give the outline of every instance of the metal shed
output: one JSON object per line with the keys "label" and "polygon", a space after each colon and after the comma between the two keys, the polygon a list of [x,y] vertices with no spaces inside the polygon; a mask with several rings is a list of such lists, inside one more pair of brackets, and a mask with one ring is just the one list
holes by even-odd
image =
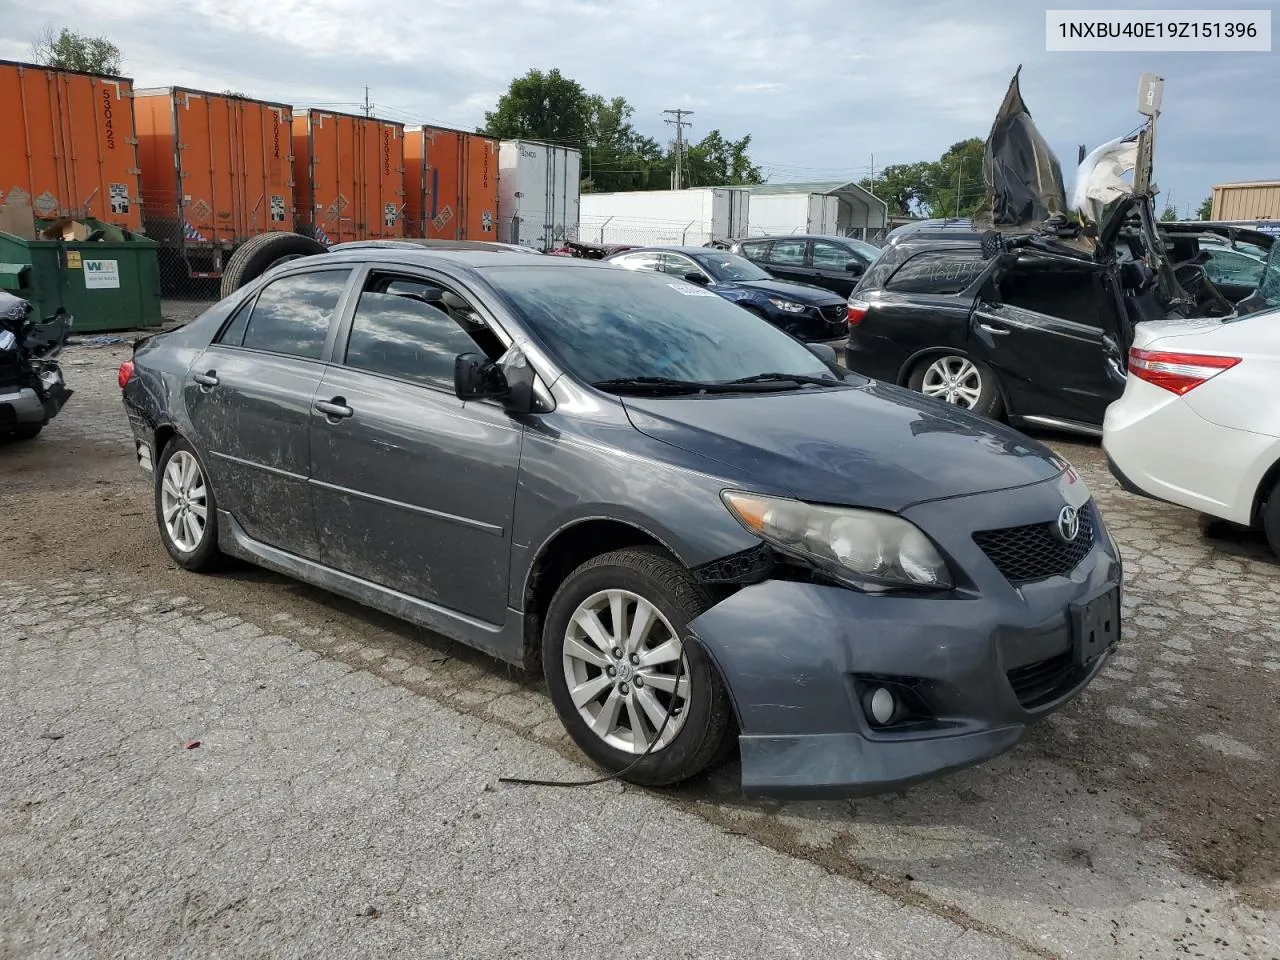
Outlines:
{"label": "metal shed", "polygon": [[881,236],[887,228],[889,219],[887,204],[854,182],[832,181],[808,182],[749,185],[752,195],[792,195],[801,196],[815,194],[834,196],[839,202],[837,225],[837,234],[867,239]]}

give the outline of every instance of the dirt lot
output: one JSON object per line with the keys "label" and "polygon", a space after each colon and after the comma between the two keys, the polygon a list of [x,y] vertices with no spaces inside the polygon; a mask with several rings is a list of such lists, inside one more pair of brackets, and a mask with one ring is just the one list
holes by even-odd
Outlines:
{"label": "dirt lot", "polygon": [[[791,858],[863,883],[896,901],[994,938],[1027,955],[1047,957],[1280,957],[1280,811],[1274,802],[1280,767],[1280,568],[1256,537],[1206,535],[1193,514],[1124,494],[1107,475],[1097,445],[1046,438],[1081,471],[1100,502],[1126,562],[1127,635],[1120,655],[1080,700],[1037,729],[1023,746],[987,765],[898,795],[850,803],[760,804],[744,802],[736,792],[734,768],[658,798],[661,803]],[[0,579],[29,585],[105,577],[122,591],[179,609],[195,604],[289,636],[319,656],[386,680],[408,694],[496,725],[522,742],[579,761],[557,724],[539,683],[429,634],[273,574],[245,568],[217,577],[196,577],[175,569],[156,537],[149,483],[134,464],[113,376],[126,347],[69,348],[65,375],[76,391],[65,412],[34,442],[0,448]]]}

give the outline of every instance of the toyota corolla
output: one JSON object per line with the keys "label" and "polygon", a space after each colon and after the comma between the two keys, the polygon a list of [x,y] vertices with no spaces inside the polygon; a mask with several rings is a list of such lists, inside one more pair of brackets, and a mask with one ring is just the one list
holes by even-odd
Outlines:
{"label": "toyota corolla", "polygon": [[843,370],[824,346],[807,346],[684,278],[564,258],[357,244],[289,262],[248,283],[184,328],[145,338],[119,372],[140,466],[153,475],[156,523],[165,548],[184,569],[206,571],[230,556],[271,568],[402,617],[545,676],[553,706],[577,744],[599,765],[638,784],[667,785],[698,775],[740,747],[743,790],[752,795],[854,795],[894,788],[987,759],[1017,744],[1030,724],[1072,700],[1100,670],[1120,637],[1121,560],[1083,479],[1043,445],[956,407]]}

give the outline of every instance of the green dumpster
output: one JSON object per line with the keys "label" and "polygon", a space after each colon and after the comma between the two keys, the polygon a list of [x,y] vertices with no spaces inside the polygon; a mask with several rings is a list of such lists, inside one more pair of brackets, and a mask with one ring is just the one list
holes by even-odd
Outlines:
{"label": "green dumpster", "polygon": [[74,317],[74,332],[125,330],[160,326],[162,319],[157,244],[143,236],[112,231],[112,239],[100,240],[27,239],[0,231],[0,288],[32,302],[40,316],[48,317],[61,306]]}

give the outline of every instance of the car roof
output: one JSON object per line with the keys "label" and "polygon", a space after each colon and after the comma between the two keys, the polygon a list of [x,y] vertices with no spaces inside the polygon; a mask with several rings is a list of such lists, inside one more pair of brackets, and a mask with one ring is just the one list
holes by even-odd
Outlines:
{"label": "car roof", "polygon": [[734,241],[735,245],[748,242],[772,241],[777,240],[821,240],[839,242],[859,241],[859,238],[835,235],[815,234],[772,234],[763,236],[747,237]]}
{"label": "car roof", "polygon": [[729,251],[721,250],[714,247],[702,246],[660,245],[652,246],[633,247],[619,252],[619,254],[630,254],[648,252],[664,252],[679,253],[687,255],[723,255]]}
{"label": "car roof", "polygon": [[472,273],[477,273],[488,267],[513,266],[530,266],[549,269],[567,269],[597,266],[598,261],[575,258],[544,256],[517,257],[512,255],[514,251],[494,248],[439,246],[423,246],[407,242],[383,241],[340,243],[327,252],[308,256],[288,262],[289,268],[318,264],[361,264],[371,262],[412,266],[441,266],[446,265]]}

